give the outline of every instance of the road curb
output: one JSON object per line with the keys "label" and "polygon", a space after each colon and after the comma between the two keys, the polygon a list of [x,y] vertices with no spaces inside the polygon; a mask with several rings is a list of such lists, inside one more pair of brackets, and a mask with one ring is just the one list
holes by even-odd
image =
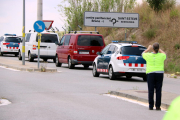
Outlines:
{"label": "road curb", "polygon": [[[131,99],[141,102],[149,104],[148,103],[148,99],[143,98],[132,95],[120,92],[114,91],[110,91],[109,95],[110,93],[110,95],[114,95],[127,98],[130,99]],[[161,107],[165,109],[168,109],[170,105],[165,103],[161,103]]]}
{"label": "road curb", "polygon": [[40,70],[42,69],[32,68],[23,68],[10,65],[8,65],[0,63],[0,66],[3,66],[7,68],[10,68],[22,71],[35,72],[57,72],[57,69],[46,68],[45,71]]}

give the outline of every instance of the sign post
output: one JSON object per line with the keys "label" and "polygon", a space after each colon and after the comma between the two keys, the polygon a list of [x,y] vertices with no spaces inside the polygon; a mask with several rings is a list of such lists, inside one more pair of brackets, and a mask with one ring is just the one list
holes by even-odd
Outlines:
{"label": "sign post", "polygon": [[35,22],[34,25],[34,29],[37,33],[38,31],[38,68],[39,70],[40,62],[39,64],[40,54],[40,48],[41,36],[41,32],[43,32],[45,28],[45,25],[43,21],[39,20]]}

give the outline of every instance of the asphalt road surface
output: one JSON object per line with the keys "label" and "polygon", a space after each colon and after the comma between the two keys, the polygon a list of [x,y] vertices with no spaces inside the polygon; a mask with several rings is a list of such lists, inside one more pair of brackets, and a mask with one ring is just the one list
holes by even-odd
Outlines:
{"label": "asphalt road surface", "polygon": [[[128,79],[121,77],[116,80],[112,81],[108,79],[108,76],[104,75],[100,75],[100,77],[96,78],[92,76],[92,67],[85,69],[80,64],[74,69],[68,69],[68,65],[62,63],[62,67],[57,68],[59,72],[55,73],[41,72],[30,72],[14,71],[3,68],[0,68],[0,97],[8,99],[12,104],[5,106],[0,106],[0,120],[161,120],[166,112],[164,111],[148,110],[148,107],[122,100],[106,96],[103,94],[108,93],[108,91],[136,89],[141,90],[147,90],[147,83],[142,80],[143,79],[137,77],[132,79]],[[180,82],[177,80],[170,81],[168,78],[164,80],[163,90],[171,92],[171,91],[179,93],[179,88]],[[55,68],[55,65],[52,60],[48,60],[47,66],[50,67]],[[18,60],[17,57],[4,56],[8,59]],[[33,62],[33,64],[37,65],[37,62]]]}

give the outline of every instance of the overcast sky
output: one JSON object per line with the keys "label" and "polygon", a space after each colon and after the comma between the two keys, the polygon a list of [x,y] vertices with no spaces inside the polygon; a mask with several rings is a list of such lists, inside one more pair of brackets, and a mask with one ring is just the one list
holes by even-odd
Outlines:
{"label": "overcast sky", "polygon": [[[23,16],[22,18],[23,10],[23,0],[0,0],[0,9],[1,7],[0,14],[0,36],[1,36],[6,33],[16,34],[20,36],[22,36],[22,28],[23,22],[22,24]],[[64,18],[61,17],[59,11],[58,13],[58,8],[57,6],[59,3],[60,5],[62,0],[43,0],[43,20],[54,20],[53,27],[57,27],[61,32],[63,30],[62,27],[65,27]],[[28,32],[29,30],[33,30],[33,25],[34,23],[37,19],[37,0],[24,0],[26,1],[25,6],[26,4],[25,28],[25,32]],[[142,0],[136,0],[139,2]],[[176,0],[179,2],[180,4],[180,0]]]}

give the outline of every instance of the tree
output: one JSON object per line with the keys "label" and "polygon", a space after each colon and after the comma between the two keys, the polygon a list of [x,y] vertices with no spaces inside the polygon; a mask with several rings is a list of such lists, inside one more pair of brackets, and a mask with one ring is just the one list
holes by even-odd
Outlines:
{"label": "tree", "polygon": [[154,9],[154,11],[158,12],[163,9],[163,6],[166,2],[166,0],[147,0],[147,1],[152,9]]}

